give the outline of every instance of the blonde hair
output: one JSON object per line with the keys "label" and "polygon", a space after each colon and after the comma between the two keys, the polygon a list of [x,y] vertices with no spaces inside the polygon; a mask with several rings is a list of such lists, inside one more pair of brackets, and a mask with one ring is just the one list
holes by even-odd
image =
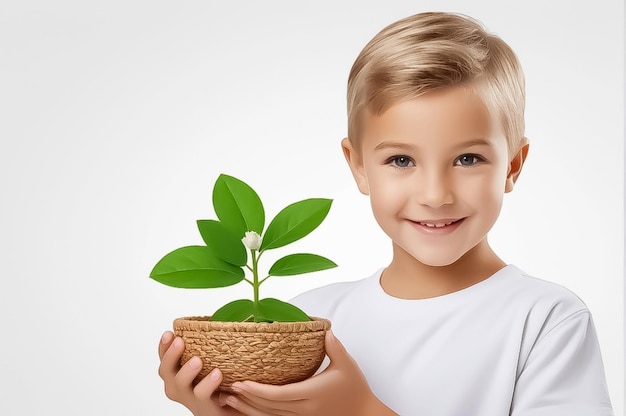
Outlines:
{"label": "blonde hair", "polygon": [[347,95],[348,115],[348,136],[354,145],[359,142],[360,119],[365,110],[378,116],[393,105],[401,101],[415,98],[430,91],[452,86],[463,85],[477,88],[487,107],[497,112],[511,154],[518,150],[524,137],[525,88],[523,71],[515,54],[509,46],[496,35],[488,33],[478,21],[462,14],[438,12],[427,12],[410,16],[391,24],[378,33],[363,49],[355,61],[349,74]]}

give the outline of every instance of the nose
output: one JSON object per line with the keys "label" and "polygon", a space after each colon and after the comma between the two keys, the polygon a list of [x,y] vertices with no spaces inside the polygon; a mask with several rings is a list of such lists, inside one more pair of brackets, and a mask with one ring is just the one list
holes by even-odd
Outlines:
{"label": "nose", "polygon": [[442,172],[423,172],[417,179],[417,200],[419,204],[428,206],[434,208],[438,208],[442,206],[452,204],[454,201],[454,194],[451,179],[449,176]]}

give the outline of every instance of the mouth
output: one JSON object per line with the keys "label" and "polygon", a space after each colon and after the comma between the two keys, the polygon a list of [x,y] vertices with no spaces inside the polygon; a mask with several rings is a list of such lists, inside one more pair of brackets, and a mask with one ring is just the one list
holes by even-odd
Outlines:
{"label": "mouth", "polygon": [[440,219],[436,220],[432,219],[417,221],[413,221],[413,223],[423,230],[430,231],[441,231],[448,230],[452,231],[454,229],[463,222],[465,218],[460,218],[458,219]]}
{"label": "mouth", "polygon": [[441,228],[458,222],[463,220],[463,218],[459,219],[454,219],[436,220],[414,221],[418,224],[430,228]]}

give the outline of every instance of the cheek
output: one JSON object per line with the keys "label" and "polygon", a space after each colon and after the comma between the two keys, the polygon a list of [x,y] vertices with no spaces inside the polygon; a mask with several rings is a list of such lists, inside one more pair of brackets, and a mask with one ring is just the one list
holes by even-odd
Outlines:
{"label": "cheek", "polygon": [[487,215],[495,218],[499,215],[503,202],[505,182],[499,178],[493,178],[492,180],[484,184],[482,188],[481,200],[480,202],[484,208]]}
{"label": "cheek", "polygon": [[497,216],[499,213],[503,203],[503,198],[504,192],[502,184],[498,183],[494,183],[491,187],[485,187],[482,197],[482,204],[485,206],[486,210],[492,214]]}
{"label": "cheek", "polygon": [[465,180],[460,188],[465,196],[464,200],[471,200],[474,205],[483,209],[499,212],[503,200],[505,185],[505,176],[500,174],[500,172],[487,172],[483,175],[478,175],[470,180]]}
{"label": "cheek", "polygon": [[371,204],[375,215],[378,219],[383,214],[389,215],[397,212],[403,206],[406,192],[403,188],[401,181],[386,179],[385,175],[371,175],[369,182]]}

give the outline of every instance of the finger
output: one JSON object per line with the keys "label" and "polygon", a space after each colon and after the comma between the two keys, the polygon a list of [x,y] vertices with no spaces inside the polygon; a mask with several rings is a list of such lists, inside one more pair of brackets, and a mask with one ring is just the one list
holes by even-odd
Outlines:
{"label": "finger", "polygon": [[168,380],[174,378],[178,371],[180,366],[180,359],[184,350],[184,341],[179,337],[175,337],[161,358],[161,363],[159,367],[159,374],[163,380]]}
{"label": "finger", "polygon": [[295,414],[295,409],[301,408],[302,399],[297,399],[275,400],[255,395],[247,390],[240,390],[233,388],[233,390],[237,393],[237,397],[253,407],[264,411],[270,414]]}
{"label": "finger", "polygon": [[215,393],[221,382],[224,377],[219,369],[215,368],[194,387],[193,392],[196,397],[201,400],[207,400]]}
{"label": "finger", "polygon": [[200,372],[202,368],[202,360],[198,357],[193,357],[185,363],[175,375],[175,381],[176,385],[181,386],[191,386],[195,378]]}
{"label": "finger", "polygon": [[278,401],[282,402],[289,401],[297,401],[302,400],[308,397],[309,386],[312,380],[319,376],[315,376],[310,379],[300,382],[283,385],[275,385],[263,384],[252,381],[237,382],[232,385],[233,390],[237,393],[243,395],[250,399],[264,399],[268,401]]}
{"label": "finger", "polygon": [[219,401],[221,405],[228,406],[248,416],[295,416],[294,412],[273,408],[267,408],[256,403],[243,396],[239,395],[237,396],[225,394],[220,394]]}
{"label": "finger", "polygon": [[345,362],[351,358],[343,345],[333,334],[332,330],[328,330],[325,337],[325,347],[326,353],[331,361],[331,365],[339,365]]}
{"label": "finger", "polygon": [[158,351],[159,355],[159,359],[161,359],[162,360],[165,353],[171,344],[174,339],[174,334],[170,331],[166,331],[162,336],[160,340]]}

